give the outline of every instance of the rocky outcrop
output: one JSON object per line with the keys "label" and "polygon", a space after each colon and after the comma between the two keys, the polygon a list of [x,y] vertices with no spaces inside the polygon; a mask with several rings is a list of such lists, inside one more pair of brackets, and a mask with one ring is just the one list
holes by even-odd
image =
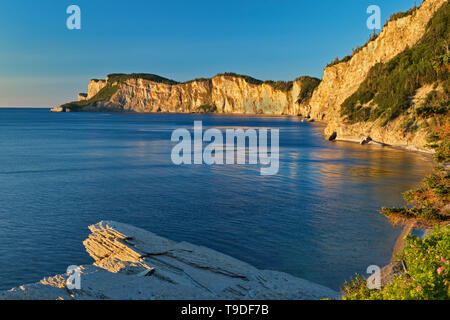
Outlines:
{"label": "rocky outcrop", "polygon": [[91,234],[84,242],[87,251],[95,260],[94,265],[78,267],[81,277],[81,290],[69,290],[66,286],[67,274],[46,278],[39,283],[22,286],[0,294],[0,299],[253,299],[309,299],[336,298],[340,295],[333,290],[281,272],[264,270],[259,270],[248,264],[213,250],[185,242],[176,242],[156,235],[150,232],[128,225],[109,221],[90,226]]}
{"label": "rocky outcrop", "polygon": [[57,112],[55,113],[66,112],[71,112],[71,109],[63,106],[58,106],[60,107],[54,107],[49,110],[52,112]]}
{"label": "rocky outcrop", "polygon": [[88,94],[84,93],[79,93],[78,96],[78,101],[82,101],[87,100]]}
{"label": "rocky outcrop", "polygon": [[92,98],[102,89],[106,86],[107,82],[107,80],[105,80],[91,79],[88,86],[88,94],[86,100],[88,100]]}

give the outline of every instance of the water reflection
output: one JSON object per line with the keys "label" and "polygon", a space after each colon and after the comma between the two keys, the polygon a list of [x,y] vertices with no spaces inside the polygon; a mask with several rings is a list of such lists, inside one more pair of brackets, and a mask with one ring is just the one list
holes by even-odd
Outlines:
{"label": "water reflection", "polygon": [[[259,118],[187,115],[77,114],[51,114],[43,110],[0,110],[0,204],[0,288],[5,289],[24,283],[39,281],[43,276],[65,272],[68,265],[92,262],[81,244],[88,233],[87,225],[105,219],[130,223],[179,241],[188,241],[213,248],[262,268],[284,271],[337,289],[342,281],[356,272],[363,272],[369,264],[385,264],[390,258],[392,247],[398,233],[378,212],[381,206],[402,204],[401,193],[419,183],[431,169],[430,157],[400,150],[341,142],[329,143],[320,136],[323,128],[290,118],[263,117]],[[274,176],[260,176],[260,165],[173,166],[170,159],[173,144],[170,140],[172,129],[192,127],[194,120],[202,120],[204,128],[278,128],[280,132],[280,172]]]}

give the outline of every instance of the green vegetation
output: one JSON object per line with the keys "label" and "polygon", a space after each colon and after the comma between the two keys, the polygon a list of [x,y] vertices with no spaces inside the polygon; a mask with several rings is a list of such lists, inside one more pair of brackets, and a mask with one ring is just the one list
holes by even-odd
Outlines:
{"label": "green vegetation", "polygon": [[270,85],[276,90],[287,92],[291,90],[293,86],[293,81],[266,81],[263,83]]}
{"label": "green vegetation", "polygon": [[244,79],[247,83],[255,85],[259,85],[266,84],[271,85],[274,89],[286,92],[290,91],[293,85],[293,81],[270,81],[272,80],[265,81],[259,80],[249,76],[230,72],[228,73],[217,74],[216,76],[222,76],[229,77],[240,78]]}
{"label": "green vegetation", "polygon": [[210,82],[213,80],[210,78],[197,78],[195,79],[189,80],[183,83],[186,84],[194,82]]}
{"label": "green vegetation", "polygon": [[392,15],[391,15],[389,19],[386,23],[386,24],[393,21],[409,16],[415,14],[416,12],[416,11],[420,8],[415,5],[414,7],[405,12],[399,12]]}
{"label": "green vegetation", "polygon": [[368,45],[368,43],[377,39],[378,35],[375,30],[374,30],[373,34],[370,35],[368,40],[364,45],[360,46],[355,49],[352,49],[352,54],[350,55],[345,56],[344,58],[340,59],[337,57],[336,56],[335,60],[328,64],[327,67],[331,67],[332,66],[340,63],[347,62],[356,54],[359,52]]}
{"label": "green vegetation", "polygon": [[433,133],[429,137],[429,141],[434,143],[430,146],[436,150],[434,157],[435,162],[439,165],[435,168],[435,172],[425,178],[422,186],[406,192],[402,195],[407,203],[414,205],[413,208],[406,207],[402,208],[382,208],[381,213],[390,219],[393,224],[404,223],[411,220],[418,221],[425,225],[432,225],[450,221],[450,217],[449,212],[446,206],[450,201],[450,173],[448,165],[450,162],[450,119],[447,115],[443,120],[443,124],[438,126]]}
{"label": "green vegetation", "polygon": [[344,283],[344,300],[450,300],[450,267],[449,263],[450,255],[450,226],[442,227],[437,226],[430,236],[424,238],[423,240],[413,235],[408,236],[406,245],[397,257],[402,263],[395,267],[396,271],[403,270],[399,275],[395,276],[391,282],[387,285],[378,290],[368,290],[366,279],[358,275],[349,282]]}
{"label": "green vegetation", "polygon": [[[94,104],[98,102],[110,100],[113,95],[119,90],[120,84],[130,79],[143,79],[160,83],[170,84],[171,85],[179,83],[153,74],[135,73],[132,74],[112,74],[108,75],[108,81],[105,87],[100,90],[95,96],[88,100],[70,102],[63,105],[61,107],[70,109],[72,111],[81,111],[83,107]],[[96,79],[92,79],[95,81],[101,81]]]}
{"label": "green vegetation", "polygon": [[214,113],[218,111],[218,109],[216,105],[211,104],[205,104],[207,105],[202,105],[197,108],[196,112],[207,113]]}
{"label": "green vegetation", "polygon": [[448,114],[450,105],[450,99],[448,93],[432,90],[427,96],[425,100],[422,105],[415,110],[416,115],[418,118],[427,119],[433,117],[437,115],[444,115]]}
{"label": "green vegetation", "polygon": [[[386,216],[394,225],[406,223],[418,224],[426,228],[436,227],[434,233],[422,240],[415,236],[409,235],[405,246],[397,257],[398,262],[394,269],[395,274],[390,283],[377,290],[369,290],[365,279],[359,275],[344,284],[344,299],[366,299],[370,300],[387,299],[450,299],[450,274],[449,270],[450,250],[450,213],[448,207],[450,196],[450,127],[449,104],[450,97],[449,56],[449,4],[445,4],[436,13],[428,24],[426,33],[419,43],[413,47],[409,48],[387,63],[375,65],[358,90],[343,103],[341,112],[351,123],[381,119],[383,125],[401,115],[405,115],[406,128],[411,132],[421,125],[428,128],[429,134],[428,141],[431,148],[435,149],[434,159],[437,165],[434,172],[425,178],[422,186],[404,193],[403,198],[410,205],[402,208],[382,208],[380,213]],[[423,100],[421,104],[413,110],[411,101],[418,88],[432,84],[433,88]],[[395,15],[392,19],[398,19],[405,15]],[[412,10],[407,14],[414,14]]]}
{"label": "green vegetation", "polygon": [[326,66],[327,68],[344,62],[348,62],[350,59],[351,61],[352,55],[348,55],[346,56],[341,59],[338,58],[340,57],[337,57],[331,62]]}
{"label": "green vegetation", "polygon": [[[385,215],[394,225],[409,222],[415,224],[419,223],[423,227],[429,227],[436,226],[432,235],[422,239],[412,235],[408,236],[406,245],[397,257],[397,263],[394,267],[395,274],[391,282],[378,290],[369,290],[366,280],[362,276],[358,275],[349,282],[344,283],[344,299],[357,300],[379,300],[394,299],[398,300],[415,299],[450,299],[450,268],[449,264],[450,256],[450,213],[447,207],[450,201],[450,169],[448,165],[450,161],[450,118],[447,113],[437,117],[438,124],[429,138],[430,146],[435,149],[434,161],[438,164],[433,173],[424,179],[424,183],[421,187],[408,191],[403,194],[404,199],[414,207],[394,208],[382,208],[380,213]],[[430,93],[425,100],[433,101],[436,97],[436,93]]]}
{"label": "green vegetation", "polygon": [[222,73],[215,75],[218,76],[231,77],[240,78],[244,79],[247,83],[256,85],[260,85],[264,83],[262,80],[259,80],[249,76],[245,75],[238,74],[236,73],[228,72],[226,73]]}
{"label": "green vegetation", "polygon": [[[141,79],[171,85],[181,84],[178,82],[152,74],[139,73],[127,74],[116,73],[107,75],[108,80],[106,86],[101,90],[95,96],[88,100],[70,102],[61,106],[62,107],[67,108],[73,111],[80,111],[84,107],[102,101],[107,101],[117,92],[121,84],[130,79]],[[262,81],[249,76],[232,73],[223,73],[216,76],[221,76],[237,78],[242,78],[248,83],[257,85],[266,84],[271,85],[274,89],[286,92],[290,91],[293,85],[293,81]],[[299,97],[299,101],[305,101],[311,97],[314,90],[320,82],[320,80],[312,77],[301,77],[296,80],[302,80],[302,91]],[[217,107],[211,104],[207,104],[199,107],[195,112],[205,112],[209,113],[213,112],[217,112]],[[183,83],[187,84],[195,82],[208,82],[212,84],[212,78],[198,78]],[[95,81],[99,81],[101,80],[93,79]],[[209,89],[211,92],[211,85]]]}
{"label": "green vegetation", "polygon": [[[326,66],[328,67],[341,63],[349,61],[353,56],[367,46],[369,42],[373,41],[377,38],[379,34],[377,34],[374,29],[374,34],[370,35],[368,41],[363,45],[354,49],[352,49],[352,55],[348,55],[341,59],[337,57],[331,62]],[[390,18],[386,21],[385,26],[390,22],[409,16],[415,14],[415,12],[420,8],[415,5],[414,7],[405,12],[399,12],[390,16]]]}
{"label": "green vegetation", "polygon": [[297,99],[297,103],[299,103],[299,104],[308,102],[312,96],[314,91],[319,85],[321,81],[320,79],[315,78],[307,76],[303,76],[296,79],[295,81],[301,81],[302,86],[301,87],[301,91]]}
{"label": "green vegetation", "polygon": [[118,85],[114,85],[108,84],[95,95],[95,96],[88,100],[70,102],[61,106],[62,107],[70,109],[72,111],[80,111],[83,107],[94,104],[94,103],[108,100],[118,91],[119,87]]}
{"label": "green vegetation", "polygon": [[[361,85],[358,90],[343,103],[341,109],[341,115],[347,118],[350,123],[365,121],[374,121],[380,118],[383,125],[408,111],[411,106],[411,97],[415,95],[416,90],[427,84],[442,82],[448,95],[448,79],[450,78],[448,60],[450,29],[449,24],[450,4],[446,3],[439,9],[429,23],[424,37],[413,47],[407,49],[388,62],[375,65],[370,71],[366,79]],[[430,108],[421,111],[428,115],[434,111],[442,113],[441,108]]]}
{"label": "green vegetation", "polygon": [[128,80],[133,79],[142,79],[159,83],[162,83],[172,85],[174,85],[180,83],[157,75],[151,74],[142,73],[122,74],[118,73],[120,74],[110,74],[106,77],[108,77],[108,82],[111,83],[116,83],[114,82],[122,83]]}

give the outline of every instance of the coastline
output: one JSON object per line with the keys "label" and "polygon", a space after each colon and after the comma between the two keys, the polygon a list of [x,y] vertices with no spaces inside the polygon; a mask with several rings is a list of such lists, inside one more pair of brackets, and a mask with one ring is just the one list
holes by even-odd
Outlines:
{"label": "coastline", "polygon": [[282,272],[267,270],[259,270],[246,263],[211,249],[186,242],[176,242],[139,228],[129,225],[112,221],[103,221],[89,227],[91,234],[83,243],[87,251],[95,261],[93,265],[73,266],[80,276],[79,288],[68,289],[67,282],[71,275],[67,273],[46,278],[37,283],[25,285],[0,293],[0,300],[90,300],[95,299],[110,300],[218,300],[318,300],[327,298],[338,299],[340,293],[321,285]]}
{"label": "coastline", "polygon": [[[266,116],[266,117],[271,118],[281,118],[279,117],[286,118],[293,118],[302,120],[301,119],[301,118],[289,116],[268,115],[266,115]],[[241,117],[260,117],[260,115],[249,115],[235,114],[230,116]],[[321,122],[314,122],[312,126],[323,127],[325,124]],[[213,116],[226,117],[230,115],[222,114],[218,114],[220,115],[214,114],[209,114]],[[402,233],[402,234],[397,240],[397,242],[403,237],[406,235]],[[185,113],[181,113],[182,115],[186,115]],[[319,135],[318,131],[315,132]],[[162,114],[160,113],[154,113],[157,114]],[[174,114],[172,113],[166,113],[169,114]],[[340,141],[338,138],[337,141]],[[358,142],[356,141],[351,141],[354,142]],[[193,114],[194,116],[197,114]],[[136,113],[131,113],[134,114]],[[365,146],[360,146],[363,147]],[[395,248],[394,251],[395,253]]]}

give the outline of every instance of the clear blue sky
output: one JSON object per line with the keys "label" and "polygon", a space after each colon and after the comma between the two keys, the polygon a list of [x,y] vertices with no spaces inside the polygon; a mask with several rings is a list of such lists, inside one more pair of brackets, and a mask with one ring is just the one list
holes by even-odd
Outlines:
{"label": "clear blue sky", "polygon": [[[317,1],[295,0],[204,0],[199,1],[175,0],[132,0],[128,1],[84,0],[38,0],[0,1],[0,106],[52,106],[76,99],[77,92],[86,92],[89,78],[104,78],[106,74],[140,72],[153,73],[180,81],[201,77],[210,77],[221,72],[235,72],[249,75],[264,80],[291,80],[301,75],[309,75],[321,78],[324,66],[337,56],[341,57],[351,53],[351,49],[366,42],[370,32],[365,25],[368,17],[366,10],[369,5],[379,5],[382,11],[382,25],[392,13],[406,10],[414,5],[415,0],[327,0]],[[66,27],[66,8],[72,4],[79,5],[82,11],[82,29],[69,31]]]}

